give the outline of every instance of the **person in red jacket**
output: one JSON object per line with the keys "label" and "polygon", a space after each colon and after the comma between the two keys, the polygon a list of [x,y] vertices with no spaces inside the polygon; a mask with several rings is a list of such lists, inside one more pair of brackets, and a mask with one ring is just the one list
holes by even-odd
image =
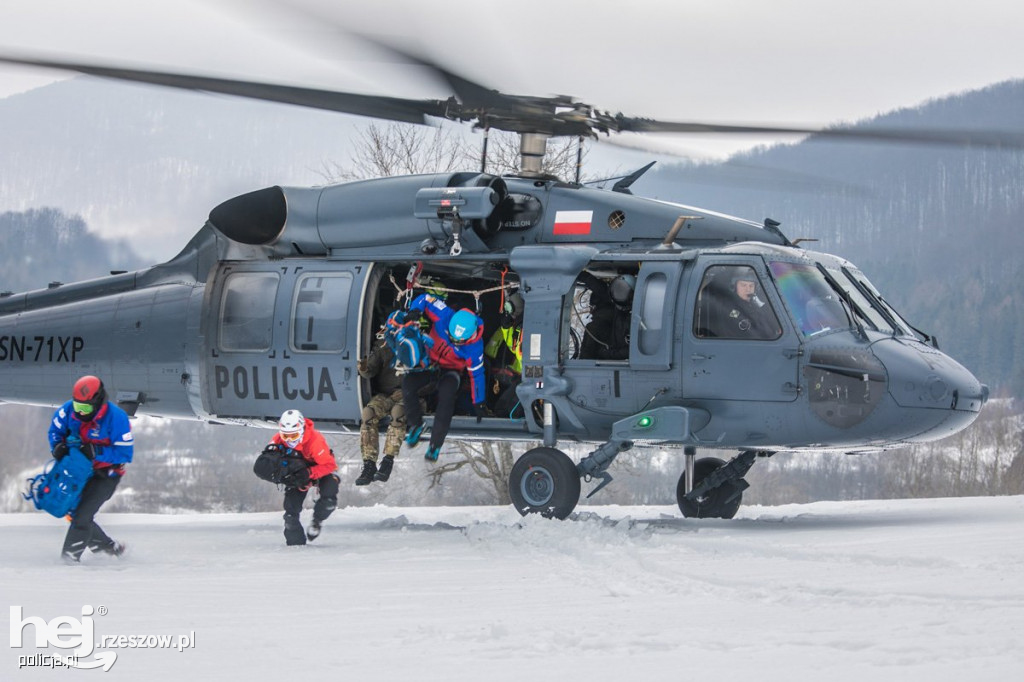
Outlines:
{"label": "person in red jacket", "polygon": [[[298,410],[288,410],[283,413],[279,422],[279,430],[273,437],[271,443],[283,446],[299,453],[308,464],[309,482],[300,486],[286,486],[283,503],[285,524],[284,533],[287,545],[303,545],[319,536],[322,524],[336,508],[340,479],[335,473],[337,466],[334,454],[321,433],[315,429],[313,421],[304,417]],[[311,525],[304,531],[300,521],[300,514],[309,489],[314,486],[318,488],[319,496],[314,505]]]}

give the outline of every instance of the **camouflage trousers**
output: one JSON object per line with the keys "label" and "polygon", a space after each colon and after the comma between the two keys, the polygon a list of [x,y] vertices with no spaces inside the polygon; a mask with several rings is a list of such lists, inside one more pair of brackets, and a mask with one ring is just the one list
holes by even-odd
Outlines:
{"label": "camouflage trousers", "polygon": [[386,416],[391,415],[391,421],[387,429],[384,448],[384,455],[397,456],[405,436],[406,428],[406,419],[401,390],[374,395],[362,411],[362,424],[360,429],[362,458],[377,461],[379,452],[379,421]]}

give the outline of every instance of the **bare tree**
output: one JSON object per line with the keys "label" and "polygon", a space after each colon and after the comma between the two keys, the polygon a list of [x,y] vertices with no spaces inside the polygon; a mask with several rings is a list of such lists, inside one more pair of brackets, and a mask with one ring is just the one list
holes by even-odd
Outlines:
{"label": "bare tree", "polygon": [[336,162],[325,162],[321,172],[329,181],[348,181],[400,175],[444,172],[464,169],[473,162],[474,154],[467,143],[450,128],[432,128],[408,124],[392,123],[383,125],[372,123],[360,131],[354,145],[352,157],[346,165]]}
{"label": "bare tree", "polygon": [[445,475],[468,466],[476,476],[488,482],[493,488],[499,505],[511,504],[508,488],[508,478],[514,463],[519,453],[514,453],[511,442],[476,442],[460,441],[455,444],[464,459],[447,462],[431,470],[430,475],[432,488],[439,484]]}

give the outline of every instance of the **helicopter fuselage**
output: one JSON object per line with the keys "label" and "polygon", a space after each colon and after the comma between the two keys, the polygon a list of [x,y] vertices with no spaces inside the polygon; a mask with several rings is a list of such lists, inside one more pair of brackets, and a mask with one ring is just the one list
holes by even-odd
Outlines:
{"label": "helicopter fuselage", "polygon": [[[451,433],[458,437],[607,442],[613,440],[775,451],[806,448],[863,451],[946,437],[971,424],[988,396],[986,387],[902,319],[854,266],[840,258],[792,246],[776,229],[698,209],[550,181],[465,173],[393,178],[312,189],[271,188],[225,201],[177,258],[151,269],[0,298],[0,401],[47,405],[63,403],[75,378],[85,373],[103,377],[111,395],[131,412],[226,423],[273,425],[283,410],[297,408],[328,432],[358,432],[361,410],[374,389],[356,371],[385,315],[428,277],[447,285],[452,301],[478,311],[488,337],[497,326],[502,298],[518,289],[525,301],[518,394],[522,415],[455,416]],[[632,301],[618,312],[628,317],[628,354],[615,358],[582,354],[592,314],[581,272],[605,282],[624,274],[636,279]],[[756,292],[753,308],[730,300],[737,278],[748,278]]]}

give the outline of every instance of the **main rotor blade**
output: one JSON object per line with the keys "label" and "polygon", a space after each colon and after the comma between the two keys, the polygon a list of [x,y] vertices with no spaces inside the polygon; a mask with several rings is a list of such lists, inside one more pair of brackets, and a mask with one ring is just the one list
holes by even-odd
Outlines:
{"label": "main rotor blade", "polygon": [[889,128],[868,126],[819,128],[762,124],[746,125],[655,120],[601,112],[565,96],[541,97],[506,95],[462,77],[437,64],[383,44],[378,45],[405,59],[433,70],[447,81],[459,97],[445,100],[414,100],[151,70],[126,68],[85,62],[20,56],[0,53],[0,62],[70,71],[120,80],[217,93],[402,122],[423,124],[425,115],[456,121],[476,121],[478,125],[519,133],[540,133],[555,137],[586,135],[596,137],[600,133],[623,132],[705,134],[766,134],[811,135],[821,138],[922,144],[1024,149],[1024,132],[1011,131]]}
{"label": "main rotor blade", "polygon": [[812,135],[816,137],[890,142],[961,146],[1024,148],[1024,133],[1005,131],[991,131],[952,129],[927,129],[891,128],[862,126],[847,128],[836,127],[822,128],[763,125],[750,125],[660,121],[651,119],[625,117],[620,114],[610,118],[608,128],[621,132],[674,133],[777,134]]}
{"label": "main rotor blade", "polygon": [[231,95],[259,100],[282,103],[402,122],[423,124],[425,115],[450,119],[449,100],[416,100],[342,92],[248,81],[159,71],[108,66],[77,61],[67,61],[21,57],[0,53],[0,62],[70,71],[119,80],[165,86],[181,89]]}

